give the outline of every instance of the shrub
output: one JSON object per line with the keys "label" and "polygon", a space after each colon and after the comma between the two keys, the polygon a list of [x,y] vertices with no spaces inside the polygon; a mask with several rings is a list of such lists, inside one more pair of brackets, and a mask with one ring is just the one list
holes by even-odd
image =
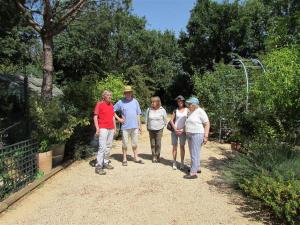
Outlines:
{"label": "shrub", "polygon": [[76,116],[76,109],[70,105],[62,104],[61,100],[57,98],[52,99],[50,102],[45,102],[41,99],[37,98],[31,100],[30,109],[31,113],[33,129],[32,135],[40,144],[41,142],[40,151],[43,152],[48,150],[47,146],[57,143],[64,143],[70,138],[73,133],[75,128],[79,125],[88,125],[89,123],[87,119],[82,119]]}
{"label": "shrub", "polygon": [[264,144],[253,142],[245,146],[245,154],[240,154],[233,158],[226,166],[224,172],[226,179],[245,193],[260,202],[261,206],[269,208],[277,218],[290,224],[296,224],[299,222],[300,202],[300,152],[295,147],[282,143],[272,143]]}
{"label": "shrub", "polygon": [[300,180],[284,180],[282,176],[272,177],[262,174],[260,174],[255,176],[250,179],[245,179],[243,183],[239,185],[245,193],[258,200],[260,200],[262,206],[268,207],[274,214],[278,218],[289,224],[299,224],[300,220]]}
{"label": "shrub", "polygon": [[80,115],[83,117],[91,118],[92,111],[96,104],[96,102],[102,99],[102,93],[105,89],[112,91],[113,95],[112,96],[114,102],[121,98],[123,95],[123,91],[125,83],[122,76],[117,75],[109,74],[106,78],[101,80],[96,76],[88,76],[84,77],[81,81],[77,81],[69,82],[67,86],[64,89],[64,100],[71,104],[75,105],[75,107],[79,109]]}

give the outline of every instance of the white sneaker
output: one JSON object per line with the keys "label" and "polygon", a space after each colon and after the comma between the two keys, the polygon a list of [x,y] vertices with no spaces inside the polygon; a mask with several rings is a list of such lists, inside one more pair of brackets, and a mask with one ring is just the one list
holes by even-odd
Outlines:
{"label": "white sneaker", "polygon": [[172,170],[177,170],[177,167],[176,162],[173,162],[172,168],[174,169]]}

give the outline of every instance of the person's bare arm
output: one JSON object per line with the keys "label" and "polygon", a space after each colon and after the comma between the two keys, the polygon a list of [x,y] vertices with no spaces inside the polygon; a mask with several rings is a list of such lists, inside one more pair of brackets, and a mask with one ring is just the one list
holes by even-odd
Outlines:
{"label": "person's bare arm", "polygon": [[210,122],[209,121],[203,124],[204,128],[204,139],[203,144],[206,144],[208,141],[209,132],[210,128]]}
{"label": "person's bare arm", "polygon": [[125,121],[123,118],[121,118],[115,113],[114,117],[121,123],[123,124]]}
{"label": "person's bare arm", "polygon": [[176,130],[175,123],[174,125],[175,112],[173,112],[171,118],[170,123],[174,130]]}
{"label": "person's bare arm", "polygon": [[141,120],[140,117],[141,117],[138,113],[137,117],[138,123],[139,131],[142,132]]}
{"label": "person's bare arm", "polygon": [[96,131],[95,136],[99,136],[100,131],[98,123],[98,115],[94,115],[93,119],[94,121],[94,125],[96,129]]}

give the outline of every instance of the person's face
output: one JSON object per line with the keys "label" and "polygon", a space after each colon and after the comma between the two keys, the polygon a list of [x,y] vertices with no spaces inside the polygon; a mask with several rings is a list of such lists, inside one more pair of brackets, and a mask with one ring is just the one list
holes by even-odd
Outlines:
{"label": "person's face", "polygon": [[152,101],[151,104],[152,108],[156,108],[155,109],[159,108],[159,102],[156,100]]}
{"label": "person's face", "polygon": [[125,92],[124,95],[127,100],[130,100],[132,97],[132,92]]}
{"label": "person's face", "polygon": [[112,98],[112,94],[110,92],[108,95],[107,93],[104,97],[104,101],[109,102],[111,102]]}
{"label": "person's face", "polygon": [[196,105],[192,104],[187,104],[187,106],[190,112],[191,112],[195,111],[196,107]]}
{"label": "person's face", "polygon": [[179,108],[183,108],[184,106],[184,102],[181,100],[177,100],[177,103]]}

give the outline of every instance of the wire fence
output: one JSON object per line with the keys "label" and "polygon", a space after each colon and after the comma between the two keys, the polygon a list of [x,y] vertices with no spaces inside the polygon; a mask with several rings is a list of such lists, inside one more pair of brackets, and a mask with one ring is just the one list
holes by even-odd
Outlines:
{"label": "wire fence", "polygon": [[33,181],[38,172],[37,165],[36,154],[38,150],[38,144],[30,139],[28,140],[22,141],[11,145],[0,148],[0,201],[2,201],[12,193],[18,191],[29,183]]}

